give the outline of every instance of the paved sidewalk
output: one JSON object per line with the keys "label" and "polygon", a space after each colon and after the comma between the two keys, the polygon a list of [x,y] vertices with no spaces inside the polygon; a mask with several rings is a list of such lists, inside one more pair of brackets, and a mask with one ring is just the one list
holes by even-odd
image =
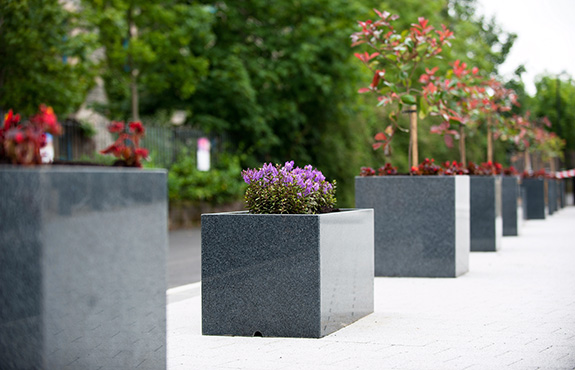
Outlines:
{"label": "paved sidewalk", "polygon": [[470,272],[456,279],[398,278],[375,278],[375,312],[351,325],[321,339],[259,338],[201,336],[201,304],[199,283],[168,290],[168,369],[271,369],[320,370],[349,369],[575,369],[575,207],[567,207],[544,221],[525,221],[519,237],[505,237],[500,251],[496,253],[471,253]]}

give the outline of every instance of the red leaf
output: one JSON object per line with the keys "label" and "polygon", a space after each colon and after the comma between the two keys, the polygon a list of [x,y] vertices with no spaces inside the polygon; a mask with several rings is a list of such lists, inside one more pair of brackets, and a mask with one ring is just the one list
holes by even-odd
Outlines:
{"label": "red leaf", "polygon": [[372,144],[373,149],[376,150],[383,146],[383,143],[376,143]]}
{"label": "red leaf", "polygon": [[372,90],[368,88],[360,88],[358,91],[358,93],[364,93],[369,92]]}
{"label": "red leaf", "polygon": [[445,135],[444,138],[445,143],[448,148],[452,148],[453,146],[453,137],[450,135]]}
{"label": "red leaf", "polygon": [[376,139],[374,140],[381,141],[385,141],[387,139],[384,133],[380,132],[376,134],[374,138]]}

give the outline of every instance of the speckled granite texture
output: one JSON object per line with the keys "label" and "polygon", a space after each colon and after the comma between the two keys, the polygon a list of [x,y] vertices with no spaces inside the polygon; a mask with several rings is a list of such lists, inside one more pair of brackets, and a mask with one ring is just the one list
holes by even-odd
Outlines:
{"label": "speckled granite texture", "polygon": [[524,215],[525,219],[545,219],[546,215],[545,202],[545,190],[544,188],[545,180],[536,178],[522,178],[522,188],[524,193],[523,200],[525,208],[524,209]]}
{"label": "speckled granite texture", "polygon": [[501,177],[497,176],[470,176],[470,200],[471,208],[470,212],[471,218],[471,242],[470,240],[471,251],[483,251],[487,252],[496,251],[500,248],[502,235],[501,196]]}
{"label": "speckled granite texture", "polygon": [[374,303],[373,290],[373,210],[363,209],[316,215],[255,215],[244,212],[234,212],[202,215],[202,334],[207,335],[218,335],[319,338],[329,334],[373,312]]}
{"label": "speckled granite texture", "polygon": [[502,196],[502,209],[503,231],[503,236],[518,236],[519,232],[520,218],[518,214],[518,200],[520,195],[519,184],[519,178],[515,176],[502,176],[501,190]]}
{"label": "speckled granite texture", "polygon": [[28,169],[5,166],[0,168],[0,353],[0,369],[151,369],[166,369],[166,352],[165,267],[167,248],[167,203],[166,172],[98,167],[75,167],[54,166]]}
{"label": "speckled granite texture", "polygon": [[566,194],[566,180],[562,179],[558,179],[557,182],[558,188],[559,200],[560,208],[564,208],[566,205],[565,192]]}
{"label": "speckled granite texture", "polygon": [[469,265],[470,235],[470,223],[469,176],[444,177],[440,176],[386,176],[382,177],[355,177],[355,199],[357,208],[373,208],[375,212],[375,276],[420,277],[456,277],[468,271]]}
{"label": "speckled granite texture", "polygon": [[551,179],[547,179],[548,193],[547,192],[548,200],[548,213],[549,215],[553,215],[558,209],[558,195],[557,180]]}

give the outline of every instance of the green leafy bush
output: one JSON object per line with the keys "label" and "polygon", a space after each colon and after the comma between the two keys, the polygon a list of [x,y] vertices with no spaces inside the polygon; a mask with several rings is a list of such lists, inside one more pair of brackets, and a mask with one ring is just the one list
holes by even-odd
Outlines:
{"label": "green leafy bush", "polygon": [[205,202],[214,205],[229,203],[241,200],[245,189],[245,185],[241,179],[240,174],[242,170],[240,162],[240,156],[225,153],[221,154],[214,168],[208,171],[199,171],[197,168],[196,157],[195,153],[187,153],[179,156],[177,162],[173,164],[169,170],[168,179],[169,202],[190,202],[196,204]]}

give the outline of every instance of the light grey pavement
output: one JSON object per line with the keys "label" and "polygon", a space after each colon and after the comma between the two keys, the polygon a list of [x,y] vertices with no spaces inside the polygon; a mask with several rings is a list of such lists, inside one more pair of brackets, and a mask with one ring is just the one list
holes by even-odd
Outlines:
{"label": "light grey pavement", "polygon": [[168,369],[267,369],[327,370],[339,369],[575,369],[575,207],[570,206],[543,221],[525,221],[519,237],[504,237],[500,252],[472,252],[470,259],[470,272],[456,279],[409,278],[375,278],[375,312],[338,332],[321,339],[201,336],[200,282],[168,290],[167,323]]}
{"label": "light grey pavement", "polygon": [[191,229],[176,230],[169,232],[169,248],[167,266],[167,280],[168,288],[172,288],[201,281],[201,228],[193,228]]}

